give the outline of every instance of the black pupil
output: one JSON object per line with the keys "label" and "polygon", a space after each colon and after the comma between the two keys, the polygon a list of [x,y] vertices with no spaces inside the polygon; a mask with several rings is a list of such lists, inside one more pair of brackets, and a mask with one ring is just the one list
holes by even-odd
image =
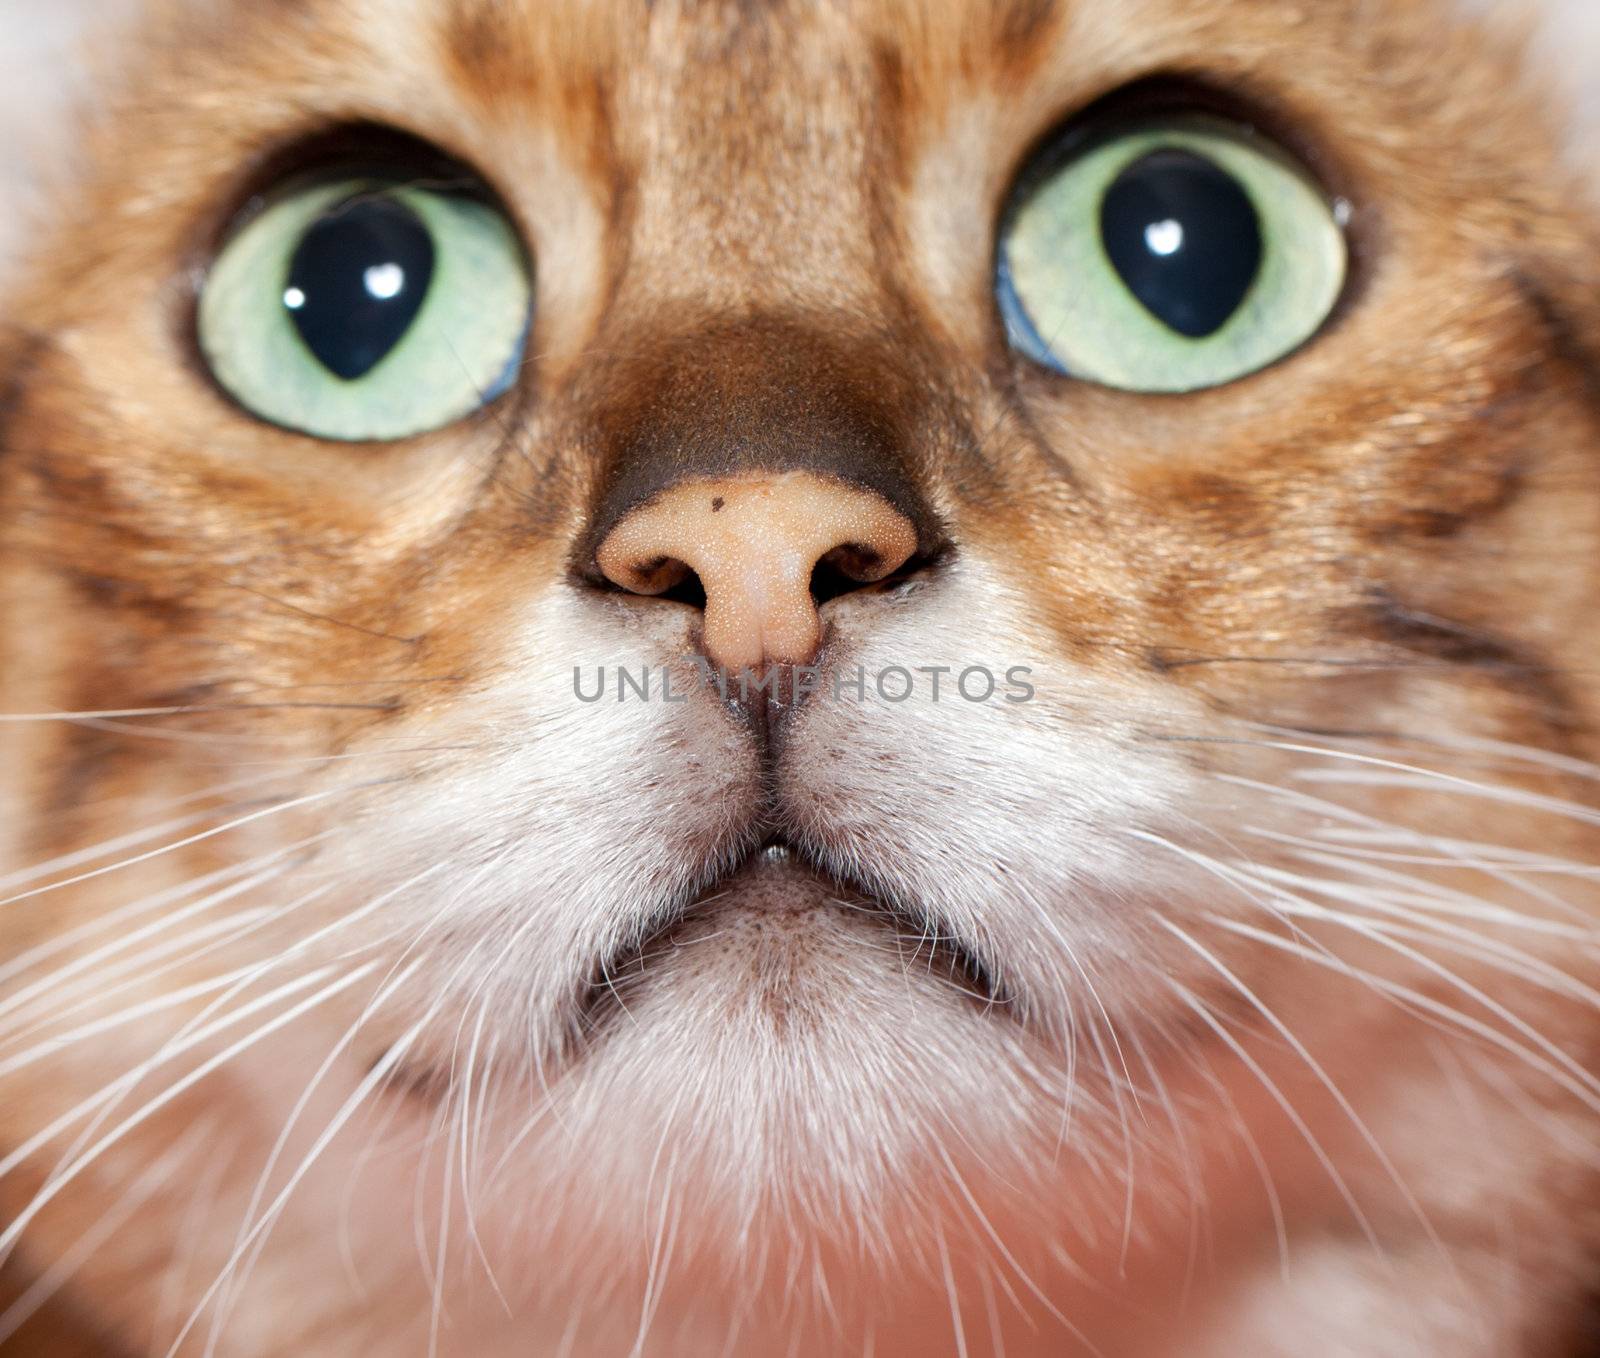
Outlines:
{"label": "black pupil", "polygon": [[1233,176],[1207,158],[1186,150],[1167,147],[1150,153],[1126,168],[1109,189],[1101,206],[1101,229],[1105,250],[1118,273],[1143,306],[1174,331],[1195,340],[1216,334],[1238,310],[1260,271],[1264,250],[1255,206]]}
{"label": "black pupil", "polygon": [[435,253],[431,235],[416,213],[392,198],[365,194],[334,206],[309,228],[293,255],[283,299],[306,346],[332,374],[349,382],[367,375],[399,342],[419,313],[434,273]]}

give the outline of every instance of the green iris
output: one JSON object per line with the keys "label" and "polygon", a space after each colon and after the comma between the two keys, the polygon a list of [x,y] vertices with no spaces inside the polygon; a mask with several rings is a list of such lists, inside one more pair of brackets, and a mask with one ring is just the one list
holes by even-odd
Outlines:
{"label": "green iris", "polygon": [[532,304],[530,267],[519,237],[504,213],[477,197],[370,179],[351,179],[292,191],[246,222],[223,247],[209,274],[199,305],[199,343],[216,379],[241,405],[264,420],[324,439],[349,441],[396,440],[435,430],[467,416],[509,388],[523,357]]}
{"label": "green iris", "polygon": [[1182,393],[1223,385],[1265,368],[1299,348],[1322,328],[1343,291],[1349,265],[1342,211],[1284,151],[1245,129],[1209,117],[1185,116],[1134,125],[1095,141],[1038,172],[1028,173],[1005,223],[996,290],[1014,347],[1041,364],[1086,381],[1138,392]]}

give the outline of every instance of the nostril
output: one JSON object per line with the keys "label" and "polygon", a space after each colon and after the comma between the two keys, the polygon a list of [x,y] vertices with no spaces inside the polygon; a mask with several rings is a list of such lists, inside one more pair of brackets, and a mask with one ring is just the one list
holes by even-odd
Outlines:
{"label": "nostril", "polygon": [[809,587],[812,598],[818,607],[860,588],[860,582],[827,557],[817,563],[812,574]]}
{"label": "nostril", "polygon": [[814,569],[810,584],[812,596],[818,608],[842,596],[870,588],[881,592],[889,590],[914,576],[934,568],[942,558],[942,552],[917,553],[886,574],[882,557],[870,549],[852,545],[837,549],[821,558]]}
{"label": "nostril", "polygon": [[881,578],[895,568],[896,563],[886,561],[881,550],[872,544],[865,542],[848,542],[841,544],[822,556],[818,564],[828,564],[849,579],[863,583]]}
{"label": "nostril", "polygon": [[608,592],[688,605],[703,611],[707,604],[707,595],[699,574],[685,562],[675,557],[662,556],[634,561],[622,566],[613,564],[609,571],[599,571],[595,577],[579,574],[584,582]]}
{"label": "nostril", "polygon": [[685,566],[681,578],[655,596],[660,599],[687,605],[702,611],[706,608],[707,600],[706,591],[698,573]]}
{"label": "nostril", "polygon": [[[808,584],[813,601],[819,607],[840,597],[873,586],[888,588],[923,570],[933,559],[917,556],[889,574],[883,574],[881,557],[871,550],[852,546],[831,553],[818,560]],[[707,593],[698,572],[672,557],[638,565],[633,569],[629,586],[605,580],[601,582],[616,592],[645,595],[654,600],[683,604],[703,611],[707,604]]]}
{"label": "nostril", "polygon": [[615,572],[617,586],[630,592],[658,597],[677,587],[686,576],[693,574],[692,569],[683,560],[665,555],[657,555],[628,562]]}
{"label": "nostril", "polygon": [[819,559],[813,570],[810,582],[810,592],[817,607],[862,588],[867,584],[882,579],[886,573],[882,556],[872,548],[857,544],[847,544],[831,551]]}

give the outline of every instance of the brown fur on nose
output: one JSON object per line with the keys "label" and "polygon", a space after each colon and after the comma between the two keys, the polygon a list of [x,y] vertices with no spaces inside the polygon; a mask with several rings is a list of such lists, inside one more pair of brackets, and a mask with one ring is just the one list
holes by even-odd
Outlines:
{"label": "brown fur on nose", "polygon": [[608,580],[636,594],[657,595],[695,573],[705,591],[704,645],[708,658],[732,672],[767,664],[805,664],[815,657],[823,628],[810,583],[817,564],[826,558],[851,579],[866,583],[882,579],[905,565],[917,549],[917,532],[910,520],[877,494],[807,472],[701,479],[682,483],[630,513],[605,537],[596,558]]}

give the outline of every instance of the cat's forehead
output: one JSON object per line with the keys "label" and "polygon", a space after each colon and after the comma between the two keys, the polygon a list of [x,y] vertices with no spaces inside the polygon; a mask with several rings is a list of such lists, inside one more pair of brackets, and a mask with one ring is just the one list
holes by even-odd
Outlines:
{"label": "cat's forehead", "polygon": [[[399,9],[440,36],[453,54],[472,64],[517,60],[536,65],[558,53],[583,51],[598,60],[635,51],[664,36],[686,55],[770,59],[776,69],[798,53],[771,46],[773,39],[804,34],[856,45],[876,56],[937,57],[958,54],[971,60],[1026,61],[1065,41],[1078,45],[1085,59],[1114,57],[1111,46],[1127,49],[1146,41],[1159,47],[1166,38],[1221,40],[1238,47],[1296,32],[1312,39],[1328,23],[1371,22],[1373,7],[1356,0],[1320,0],[1316,6],[1285,5],[1279,0],[962,0],[578,0],[558,6],[527,0],[365,0],[322,0],[360,22],[374,10]],[[1411,11],[1436,17],[1440,8],[1429,0],[1403,0],[1384,7],[1389,13]]]}
{"label": "cat's forehead", "polygon": [[[180,32],[160,37],[153,51],[159,86],[175,93],[168,114],[192,113],[184,136],[162,139],[173,154],[190,147],[214,166],[218,154],[203,144],[237,134],[244,148],[291,137],[315,121],[368,120],[415,132],[474,162],[516,176],[520,149],[543,139],[592,180],[632,180],[655,165],[710,197],[757,176],[790,196],[806,190],[808,178],[870,173],[879,184],[911,171],[930,151],[959,143],[974,157],[1005,157],[1098,99],[1149,77],[1181,77],[1244,96],[1326,142],[1335,133],[1369,137],[1381,155],[1395,125],[1407,126],[1419,148],[1429,125],[1458,147],[1470,145],[1480,98],[1504,96],[1509,70],[1447,25],[1448,0],[1401,0],[1379,7],[1353,0],[1284,5],[1277,0],[563,0],[298,0],[261,5],[236,0],[225,7],[178,5]],[[150,109],[142,99],[126,110],[135,119]]]}
{"label": "cat's forehead", "polygon": [[792,202],[794,218],[853,178],[891,186],[945,152],[966,176],[979,160],[1010,161],[1054,123],[1146,78],[1183,77],[1238,95],[1318,141],[1367,138],[1380,157],[1395,143],[1386,129],[1406,125],[1423,160],[1430,126],[1447,146],[1469,147],[1480,98],[1504,95],[1507,74],[1480,46],[1451,37],[1446,0],[1401,0],[1381,7],[1350,0],[1301,5],[1269,0],[576,0],[299,0],[291,4],[237,6],[234,32],[204,80],[250,81],[263,102],[229,101],[232,118],[277,104],[295,116],[367,117],[418,132],[477,162],[490,157],[514,176],[520,148],[542,138],[592,182],[634,183],[654,169],[713,203],[758,182]]}
{"label": "cat's forehead", "polygon": [[1398,0],[1379,9],[1356,0],[1321,0],[1307,7],[1274,0],[803,0],[575,0],[557,5],[528,0],[301,0],[294,5],[240,6],[250,19],[318,34],[304,49],[311,63],[334,52],[341,37],[381,62],[377,70],[434,68],[454,94],[504,109],[517,103],[575,114],[613,112],[618,101],[644,97],[658,118],[674,110],[760,113],[795,97],[829,98],[836,117],[852,103],[881,117],[899,106],[923,114],[983,93],[1024,101],[1040,85],[1059,99],[1083,98],[1151,71],[1176,69],[1222,78],[1291,79],[1312,97],[1338,89],[1382,61],[1385,83],[1402,83],[1410,60],[1438,54],[1444,0]]}

